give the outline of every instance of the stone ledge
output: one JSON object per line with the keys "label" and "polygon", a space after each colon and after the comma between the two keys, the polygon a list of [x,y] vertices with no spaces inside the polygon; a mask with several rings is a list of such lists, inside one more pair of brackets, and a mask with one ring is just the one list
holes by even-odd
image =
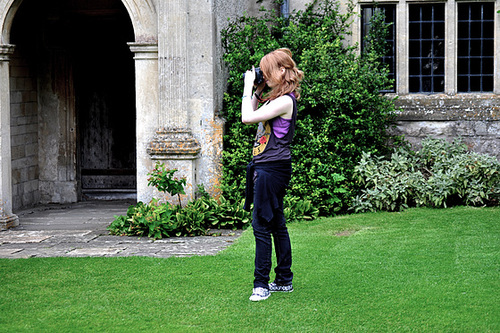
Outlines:
{"label": "stone ledge", "polygon": [[443,94],[438,94],[426,95],[417,94],[400,96],[395,101],[396,108],[402,109],[397,114],[397,120],[404,121],[455,121],[459,120],[492,121],[500,121],[500,96],[495,94],[462,94],[451,96]]}
{"label": "stone ledge", "polygon": [[148,154],[161,159],[161,156],[167,156],[172,159],[186,159],[184,158],[192,159],[196,158],[201,149],[201,147],[196,139],[192,136],[191,132],[185,129],[173,128],[163,128],[156,131],[156,134],[152,141],[148,145],[147,150]]}
{"label": "stone ledge", "polygon": [[19,225],[19,221],[18,216],[13,214],[14,215],[0,216],[0,231],[9,229],[10,228],[15,227]]}
{"label": "stone ledge", "polygon": [[0,61],[7,61],[11,60],[9,58],[10,56],[14,51],[15,46],[11,44],[0,44]]}

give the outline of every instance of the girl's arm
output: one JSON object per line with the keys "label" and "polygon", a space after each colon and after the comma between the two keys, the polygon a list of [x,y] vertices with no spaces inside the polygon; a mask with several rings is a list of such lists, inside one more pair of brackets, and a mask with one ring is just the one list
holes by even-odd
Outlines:
{"label": "girl's arm", "polygon": [[270,102],[265,104],[258,109],[254,111],[252,104],[256,98],[251,99],[248,97],[243,98],[242,105],[242,122],[246,124],[252,124],[272,119],[278,116],[289,119],[292,117],[293,107],[293,100],[288,96],[282,96]]}
{"label": "girl's arm", "polygon": [[[290,119],[292,117],[293,107],[293,102],[291,98],[287,96],[282,96],[265,104],[258,109],[257,110],[258,100],[252,93],[255,76],[254,67],[252,70],[246,72],[245,77],[244,91],[242,98],[242,122],[246,124],[252,124],[271,119],[279,116]],[[266,83],[264,83],[256,89],[259,95],[261,93]]]}

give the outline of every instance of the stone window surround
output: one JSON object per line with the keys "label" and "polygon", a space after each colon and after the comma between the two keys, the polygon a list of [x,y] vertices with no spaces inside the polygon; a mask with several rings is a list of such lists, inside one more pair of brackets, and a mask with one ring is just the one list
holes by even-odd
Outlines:
{"label": "stone window surround", "polygon": [[[408,22],[409,14],[408,5],[416,3],[445,3],[445,38],[446,42],[445,57],[445,86],[443,94],[451,96],[459,94],[471,94],[475,95],[480,94],[492,94],[490,93],[458,93],[457,90],[457,21],[457,4],[460,2],[495,2],[495,13],[500,10],[500,1],[478,1],[457,0],[437,1],[405,0],[398,1],[383,0],[378,0],[377,3],[382,4],[396,4],[396,57],[397,61],[396,66],[396,95],[419,95],[409,92],[408,73],[409,73],[408,64],[409,52],[408,37]],[[500,94],[500,71],[498,67],[500,63],[500,23],[499,14],[495,14],[494,35],[495,35],[494,50],[495,57],[494,66],[494,87],[493,94],[497,95]],[[361,22],[359,18],[355,18],[353,26],[353,41],[361,43]],[[362,1],[358,1],[356,11],[361,13],[361,6],[366,5],[373,5],[375,1]],[[451,21],[449,17],[455,17]]]}

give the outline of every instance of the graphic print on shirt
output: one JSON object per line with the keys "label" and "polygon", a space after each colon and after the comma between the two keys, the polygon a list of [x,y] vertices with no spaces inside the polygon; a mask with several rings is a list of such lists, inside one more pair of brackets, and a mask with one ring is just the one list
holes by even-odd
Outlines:
{"label": "graphic print on shirt", "polygon": [[265,123],[260,122],[258,128],[257,133],[254,144],[253,151],[253,156],[256,156],[262,153],[265,149],[269,141],[269,140],[271,133],[271,127],[269,121],[263,122]]}

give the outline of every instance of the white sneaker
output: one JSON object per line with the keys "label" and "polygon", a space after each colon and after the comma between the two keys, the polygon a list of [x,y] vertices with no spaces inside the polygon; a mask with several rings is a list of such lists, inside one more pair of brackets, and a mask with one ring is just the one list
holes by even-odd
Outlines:
{"label": "white sneaker", "polygon": [[253,292],[249,299],[252,301],[259,301],[267,299],[270,295],[271,295],[269,290],[265,288],[259,287],[255,288],[253,288]]}
{"label": "white sneaker", "polygon": [[293,288],[292,284],[286,285],[279,285],[274,282],[273,282],[269,284],[269,291],[272,292],[293,292]]}

